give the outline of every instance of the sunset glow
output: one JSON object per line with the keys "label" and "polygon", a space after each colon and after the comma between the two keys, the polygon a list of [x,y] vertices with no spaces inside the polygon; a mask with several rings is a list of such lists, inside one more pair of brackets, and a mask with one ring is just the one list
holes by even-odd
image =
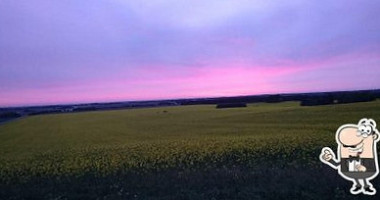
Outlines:
{"label": "sunset glow", "polygon": [[285,1],[216,1],[125,1],[121,0],[103,1],[9,1],[0,1],[0,106],[31,105],[66,103],[121,101],[224,96],[344,90],[380,89],[380,24],[376,21],[380,16],[378,1]]}

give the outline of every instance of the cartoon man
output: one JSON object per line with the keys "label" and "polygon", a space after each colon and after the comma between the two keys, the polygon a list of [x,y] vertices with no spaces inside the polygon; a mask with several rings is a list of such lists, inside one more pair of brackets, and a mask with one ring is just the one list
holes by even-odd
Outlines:
{"label": "cartoon man", "polygon": [[365,118],[360,120],[358,124],[347,124],[340,127],[336,133],[336,141],[338,145],[337,152],[337,159],[330,147],[324,147],[320,155],[320,160],[324,163],[329,165],[335,169],[337,169],[340,175],[344,178],[353,182],[353,185],[350,191],[353,194],[363,193],[367,195],[373,195],[377,192],[369,181],[377,176],[379,171],[376,145],[379,139],[379,132],[376,128],[376,122],[372,119],[367,119]]}

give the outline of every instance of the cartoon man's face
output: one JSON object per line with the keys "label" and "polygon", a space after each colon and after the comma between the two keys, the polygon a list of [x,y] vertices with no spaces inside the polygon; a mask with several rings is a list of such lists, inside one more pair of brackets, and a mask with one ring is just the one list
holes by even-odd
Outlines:
{"label": "cartoon man's face", "polygon": [[338,143],[340,147],[340,152],[341,158],[348,158],[351,156],[359,156],[362,158],[374,158],[375,154],[374,143],[377,142],[379,136],[374,127],[377,126],[371,124],[367,122],[359,122],[358,127],[347,127],[343,129],[338,133],[337,138]]}

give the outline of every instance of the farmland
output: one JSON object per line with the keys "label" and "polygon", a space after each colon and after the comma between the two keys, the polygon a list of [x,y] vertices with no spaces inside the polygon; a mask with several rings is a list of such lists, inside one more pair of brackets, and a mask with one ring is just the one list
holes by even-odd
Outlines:
{"label": "farmland", "polygon": [[[372,102],[308,107],[301,107],[298,102],[268,103],[248,104],[248,108],[215,109],[215,105],[205,105],[149,108],[124,110],[42,115],[28,117],[0,125],[0,199],[14,198],[77,199],[85,198],[124,199],[273,199],[284,197],[291,199],[299,197],[314,199],[333,197],[355,198],[348,193],[350,184],[338,176],[333,170],[319,162],[318,156],[323,146],[336,147],[334,135],[337,128],[344,123],[354,123],[364,117],[380,120],[380,100]],[[375,179],[374,185],[380,183]]]}

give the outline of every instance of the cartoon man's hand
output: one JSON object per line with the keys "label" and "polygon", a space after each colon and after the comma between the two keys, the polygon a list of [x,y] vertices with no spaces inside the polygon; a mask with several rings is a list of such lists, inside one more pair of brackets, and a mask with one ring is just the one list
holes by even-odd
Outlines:
{"label": "cartoon man's hand", "polygon": [[334,159],[335,155],[331,149],[329,148],[323,148],[320,156],[321,158],[322,159],[328,162],[329,161],[332,159]]}
{"label": "cartoon man's hand", "polygon": [[366,171],[366,167],[362,165],[359,164],[355,166],[355,169],[361,172],[365,172]]}

